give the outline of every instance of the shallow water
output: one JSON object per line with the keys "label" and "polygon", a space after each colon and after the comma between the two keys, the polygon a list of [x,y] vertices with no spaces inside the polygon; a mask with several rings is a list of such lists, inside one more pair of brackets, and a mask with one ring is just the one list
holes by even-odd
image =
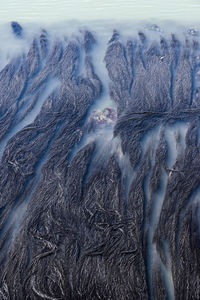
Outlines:
{"label": "shallow water", "polygon": [[[39,113],[45,101],[54,89],[60,85],[59,81],[54,79],[50,79],[48,83],[43,92],[39,97],[36,103],[30,113],[26,115],[24,119],[15,126],[3,139],[0,143],[0,161],[1,161],[5,148],[9,140],[10,139],[21,130],[30,124],[34,121],[36,117]],[[26,110],[24,110],[23,113],[26,113]]]}
{"label": "shallow water", "polygon": [[104,0],[62,0],[58,1],[54,0],[44,1],[37,0],[33,1],[28,0],[0,0],[0,18],[1,22],[7,22],[17,18],[18,21],[28,21],[26,22],[41,21],[47,23],[51,22],[76,19],[81,20],[113,19],[114,20],[144,20],[148,18],[181,20],[185,22],[198,21],[200,12],[200,4],[198,0],[175,0],[177,1],[170,0],[166,1],[152,0]]}
{"label": "shallow water", "polygon": [[[41,24],[56,21],[56,24],[47,24],[44,28],[48,33],[48,38],[53,45],[55,39],[80,41],[80,47],[82,35],[78,27],[91,29],[97,41],[90,54],[95,72],[102,82],[103,90],[88,108],[83,120],[85,125],[92,115],[93,111],[100,110],[110,107],[116,110],[116,105],[109,95],[109,84],[111,80],[108,76],[104,59],[109,39],[111,38],[113,29],[119,29],[120,37],[124,46],[129,38],[134,42],[137,37],[139,28],[143,28],[149,42],[150,41],[159,40],[161,35],[168,37],[171,31],[177,33],[182,43],[185,33],[182,25],[173,26],[178,23],[178,16],[183,16],[196,6],[189,5],[187,9],[187,3],[178,1],[174,7],[173,13],[177,13],[176,17],[170,12],[173,7],[170,2],[166,3],[169,7],[165,11],[164,18],[173,17],[174,24],[158,22],[159,28],[152,30],[149,20],[152,16],[161,19],[164,6],[156,1],[149,2],[125,1],[126,5],[120,1],[99,2],[83,1],[74,15],[72,10],[78,7],[79,1],[63,3],[63,8],[58,2],[52,1],[47,9],[44,2],[31,4],[32,6],[22,1],[15,5],[9,1],[3,8],[9,10],[9,15],[4,12],[7,19],[2,18],[2,22],[13,21],[12,8],[21,9],[18,20],[22,25],[24,29],[23,39],[18,39],[12,35],[11,29],[8,23],[0,27],[2,35],[1,45],[2,53],[1,68],[14,57],[22,53],[26,54],[33,37],[39,37],[42,28]],[[150,155],[151,166],[141,177],[142,169],[132,169],[128,153],[123,153],[119,136],[113,138],[114,120],[112,124],[84,133],[85,127],[75,128],[80,134],[80,139],[72,148],[68,165],[77,156],[82,148],[91,142],[95,142],[95,150],[91,157],[91,161],[86,174],[83,179],[82,189],[86,188],[86,184],[90,175],[94,175],[101,168],[107,165],[110,157],[115,155],[120,171],[120,175],[124,184],[126,203],[131,202],[131,190],[136,177],[140,178],[139,183],[144,176],[146,181],[143,188],[146,199],[144,203],[144,215],[149,221],[146,240],[147,246],[146,256],[149,282],[153,276],[155,265],[160,264],[163,274],[166,291],[169,299],[174,299],[174,290],[171,267],[173,263],[168,242],[163,246],[166,258],[166,266],[161,262],[160,254],[156,249],[156,244],[153,240],[162,213],[163,205],[167,199],[166,194],[168,182],[173,180],[172,172],[177,170],[170,170],[174,165],[179,154],[185,151],[186,146],[185,137],[188,126],[186,122],[179,122],[173,125],[167,125],[164,131],[168,154],[166,165],[169,170],[163,168],[160,177],[160,184],[150,199],[150,180],[153,170],[160,138],[161,125],[148,132],[141,141],[141,145],[143,157],[152,148]],[[33,201],[40,181],[44,179],[42,168],[46,162],[50,161],[50,145],[35,169],[35,181],[29,194],[23,198],[25,203],[15,206],[8,218],[3,234],[7,231],[11,221],[16,226],[14,234],[17,234],[23,215],[29,216],[29,202]],[[48,85],[46,90],[40,96],[33,110],[25,118],[9,131],[0,144],[0,159],[10,138],[26,126],[33,122],[49,95],[60,83],[54,78]],[[82,51],[78,74],[85,76],[87,72],[84,60],[86,54]],[[65,158],[60,158],[57,144],[53,145],[59,162],[58,171]],[[152,199],[150,214],[147,217],[147,207]],[[43,10],[44,6],[49,19],[43,18]],[[195,21],[195,13],[190,13],[190,20]],[[48,192],[50,193],[54,177],[48,186]],[[61,6],[62,12],[59,19],[57,15]],[[26,112],[22,106],[20,117]],[[52,173],[61,178],[57,170]],[[97,15],[96,11],[97,7],[102,12]],[[87,7],[87,13],[80,13]],[[100,18],[105,21],[91,21]],[[64,140],[60,147],[66,146]],[[67,15],[65,9],[69,3]],[[106,21],[112,17],[115,21]],[[56,5],[54,13],[51,8]],[[66,21],[72,18],[76,21]],[[147,227],[145,220],[143,228]],[[132,19],[129,18],[133,10]],[[38,5],[37,11],[33,9]],[[151,10],[157,6],[157,10]],[[143,8],[143,14],[139,13]],[[180,218],[180,225],[183,220]],[[28,10],[32,8],[32,13]],[[127,21],[123,21],[126,16]],[[146,20],[142,23],[142,18]],[[42,63],[43,68],[46,63]],[[197,5],[196,12],[199,10]],[[88,20],[83,22],[84,18]],[[15,166],[12,160],[11,164]],[[63,46],[66,46],[64,41]]]}

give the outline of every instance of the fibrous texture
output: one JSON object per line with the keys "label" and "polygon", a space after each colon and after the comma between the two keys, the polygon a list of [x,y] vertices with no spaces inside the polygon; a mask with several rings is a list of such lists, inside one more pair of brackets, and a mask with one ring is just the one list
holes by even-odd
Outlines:
{"label": "fibrous texture", "polygon": [[[95,53],[100,42],[90,31],[82,31],[80,39],[72,38],[49,40],[47,31],[43,30],[40,36],[35,37],[28,52],[12,58],[0,73],[0,153],[1,157],[0,180],[0,299],[61,299],[84,300],[179,299],[199,299],[200,295],[200,153],[200,57],[198,38],[187,34],[185,40],[173,34],[165,37],[160,34],[159,40],[153,40],[141,31],[130,39],[121,41],[119,33],[115,31],[106,46],[104,65],[105,78],[109,77],[108,87],[95,68],[99,58]],[[23,39],[23,29],[18,23],[12,23],[13,31],[18,39]],[[109,97],[114,102],[111,108],[106,102]]]}

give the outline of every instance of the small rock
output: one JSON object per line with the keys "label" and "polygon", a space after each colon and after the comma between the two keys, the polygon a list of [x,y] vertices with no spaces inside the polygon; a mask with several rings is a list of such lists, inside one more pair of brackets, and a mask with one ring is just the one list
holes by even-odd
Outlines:
{"label": "small rock", "polygon": [[17,37],[22,37],[22,33],[23,29],[20,24],[16,22],[12,22],[11,24],[13,32]]}
{"label": "small rock", "polygon": [[194,29],[190,29],[188,30],[188,34],[189,34],[193,36],[197,36],[198,35],[198,31]]}

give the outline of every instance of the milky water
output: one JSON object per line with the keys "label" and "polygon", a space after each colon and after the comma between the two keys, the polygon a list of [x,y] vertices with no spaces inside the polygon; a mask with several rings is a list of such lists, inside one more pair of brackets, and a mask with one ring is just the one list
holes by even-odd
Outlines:
{"label": "milky water", "polygon": [[[60,83],[59,81],[55,79],[51,79],[48,83],[43,92],[39,97],[35,105],[29,114],[27,114],[25,118],[10,130],[10,132],[1,140],[0,145],[0,161],[1,161],[5,148],[9,140],[10,139],[18,132],[30,124],[34,121],[36,117],[39,113],[45,101],[51,93],[52,92],[58,87]],[[26,112],[25,108],[24,110],[24,114]]]}
{"label": "milky water", "polygon": [[[170,169],[172,168],[176,161],[178,154],[178,152],[184,152],[186,146],[185,141],[186,134],[188,129],[188,124],[183,122],[177,122],[177,123],[167,127],[165,131],[165,136],[168,147],[168,158],[166,162],[167,167]],[[179,138],[179,143],[177,143],[177,139]]]}
{"label": "milky water", "polygon": [[137,19],[137,20],[153,18],[171,19],[181,20],[185,22],[196,21],[198,22],[200,13],[200,4],[199,0],[170,0],[166,1],[160,0],[47,0],[34,0],[36,1],[28,0],[0,0],[0,18],[1,22],[6,22],[15,19],[19,21],[26,21],[30,22],[34,21],[51,22],[74,19],[83,20],[112,19],[118,20]]}
{"label": "milky water", "polygon": [[[100,98],[96,99],[88,114],[93,110],[109,107],[115,108],[115,104],[110,98],[108,85],[110,81],[105,67],[104,60],[108,40],[111,38],[113,29],[119,29],[121,34],[121,38],[124,43],[129,39],[133,40],[137,35],[138,30],[148,31],[148,39],[160,39],[161,33],[165,36],[175,31],[179,33],[179,38],[184,35],[187,26],[200,30],[200,25],[198,24],[200,13],[200,1],[194,0],[131,0],[54,0],[42,1],[37,0],[33,1],[27,0],[0,0],[0,33],[1,37],[0,58],[0,69],[13,58],[23,52],[27,53],[33,38],[39,36],[42,28],[47,29],[50,41],[58,38],[70,40],[72,35],[77,40],[81,35],[80,30],[88,28],[95,35],[97,42],[92,51],[91,56],[95,71],[98,75],[103,85],[103,92]],[[127,198],[133,174],[132,169],[129,168],[129,158],[123,155],[120,146],[120,139],[113,139],[113,127],[83,137],[80,144],[75,147],[72,155],[72,159],[80,149],[91,141],[95,141],[98,147],[98,151],[92,162],[98,164],[99,161],[107,160],[108,154],[116,154],[123,176],[127,175]],[[150,267],[149,275],[152,275],[155,263],[158,259],[158,254],[155,246],[152,242],[155,229],[158,222],[164,200],[167,182],[167,175],[163,170],[161,181],[161,187],[154,196],[151,214],[151,224],[148,236],[148,241],[150,245],[148,249],[149,269]],[[181,145],[184,150],[185,131],[187,127],[179,125],[166,128],[165,136],[169,152],[168,167],[172,168],[176,160],[178,150],[175,136],[179,133],[181,137]],[[8,141],[11,137],[24,127],[31,123],[39,112],[43,103],[49,94],[49,89],[42,96],[34,110],[16,127],[5,137],[0,146],[0,157],[1,157]],[[169,250],[166,248],[167,258],[167,266],[164,271],[166,284],[168,292],[169,299],[174,299],[171,275]],[[23,39],[18,39],[13,36],[9,22],[18,20],[24,29]],[[19,206],[15,214],[11,216],[14,222],[19,223],[20,219],[18,216],[19,211],[23,216],[26,207],[26,203],[23,207]],[[80,67],[80,73],[85,75],[84,54],[83,55]],[[158,24],[160,29],[156,32],[151,29],[151,25],[155,23]],[[42,166],[45,161],[42,161],[36,176],[40,179]],[[142,145],[144,149],[148,146],[150,139],[144,140]],[[35,187],[37,187],[37,181]]]}

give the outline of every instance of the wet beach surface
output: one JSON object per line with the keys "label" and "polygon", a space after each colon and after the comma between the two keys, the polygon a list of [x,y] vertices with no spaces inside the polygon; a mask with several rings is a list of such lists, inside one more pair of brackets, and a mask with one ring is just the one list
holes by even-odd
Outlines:
{"label": "wet beach surface", "polygon": [[101,40],[94,30],[80,30],[69,35],[61,33],[54,37],[46,28],[28,36],[26,30],[18,22],[10,25],[10,41],[0,52],[1,67],[0,76],[0,248],[0,299],[70,299],[74,300],[119,299],[199,299],[200,288],[200,135],[200,39],[198,30],[189,27],[185,32],[166,33],[156,23],[139,31],[134,28],[128,38],[115,29],[108,39]]}

